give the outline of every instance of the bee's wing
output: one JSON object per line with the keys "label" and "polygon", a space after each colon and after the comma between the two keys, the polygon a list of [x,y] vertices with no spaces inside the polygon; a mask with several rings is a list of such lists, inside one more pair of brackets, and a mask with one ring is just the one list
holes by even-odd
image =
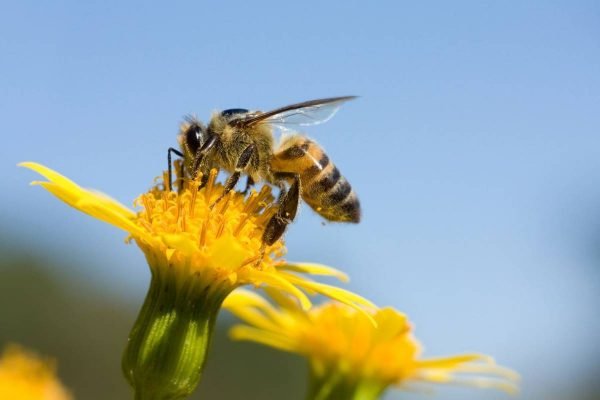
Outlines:
{"label": "bee's wing", "polygon": [[354,99],[357,96],[338,97],[312,100],[283,107],[264,113],[254,114],[240,120],[238,124],[242,126],[251,126],[260,123],[268,123],[280,127],[284,129],[291,126],[306,126],[315,125],[326,122],[334,116],[344,102]]}

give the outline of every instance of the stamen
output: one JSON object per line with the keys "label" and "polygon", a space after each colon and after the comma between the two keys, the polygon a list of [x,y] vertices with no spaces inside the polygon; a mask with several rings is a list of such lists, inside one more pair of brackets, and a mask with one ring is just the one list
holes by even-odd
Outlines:
{"label": "stamen", "polygon": [[181,192],[186,189],[186,186],[185,177],[181,175],[182,169],[182,165],[183,161],[180,159],[174,161],[175,177],[175,184],[177,185],[178,191],[179,192]]}
{"label": "stamen", "polygon": [[205,189],[205,198],[207,202],[210,202],[210,198],[212,194],[212,190],[215,182],[218,171],[217,169],[211,169],[207,183]]}
{"label": "stamen", "polygon": [[197,179],[191,181],[191,185],[192,186],[188,185],[190,193],[191,193],[190,206],[189,208],[190,212],[190,217],[194,217],[196,199],[198,191],[198,187],[200,183],[202,177],[202,173],[199,173],[199,175]]}
{"label": "stamen", "polygon": [[171,188],[167,188],[167,186],[166,182],[169,182],[169,176],[167,171],[163,171],[163,181],[162,179],[163,185],[163,191],[171,190]]}
{"label": "stamen", "polygon": [[238,225],[234,230],[233,234],[237,237],[238,236],[245,225],[249,218],[249,214],[245,213],[243,213],[241,217],[241,219]]}
{"label": "stamen", "polygon": [[272,217],[277,213],[278,207],[273,205],[269,205],[261,215],[257,217],[256,224],[259,226],[264,227],[271,218]]}
{"label": "stamen", "polygon": [[219,225],[215,238],[219,238],[223,232],[225,225],[226,219],[224,216],[220,215],[219,218]]}
{"label": "stamen", "polygon": [[[200,228],[199,243],[199,247],[202,248],[205,246],[206,241],[207,227],[210,222],[207,217],[203,220],[200,220]],[[207,214],[209,213],[207,210]]]}
{"label": "stamen", "polygon": [[168,210],[168,192],[164,191],[162,193],[162,198],[163,204],[162,202],[163,207],[163,211],[166,213]]}
{"label": "stamen", "polygon": [[243,212],[246,213],[252,212],[255,202],[259,195],[256,191],[252,191],[250,195],[248,197],[245,202],[245,206],[244,207]]}
{"label": "stamen", "polygon": [[145,227],[147,231],[152,232],[153,232],[153,227],[152,229],[151,221],[142,220],[138,221]]}
{"label": "stamen", "polygon": [[149,200],[148,196],[142,194],[141,199],[142,203],[145,210],[145,216],[149,224],[153,223],[152,222],[152,217],[151,215],[153,211],[153,205]]}
{"label": "stamen", "polygon": [[271,193],[271,188],[267,185],[263,186],[259,194],[257,201],[257,207],[251,212],[257,213],[263,208],[265,208],[272,198]]}
{"label": "stamen", "polygon": [[219,214],[224,215],[226,212],[229,206],[230,201],[235,194],[236,193],[232,191],[221,201],[224,203],[220,211],[219,210]]}
{"label": "stamen", "polygon": [[179,207],[178,215],[179,213],[178,221],[178,225],[183,233],[186,231],[186,223],[188,211],[187,204],[187,202],[180,202],[178,209]]}
{"label": "stamen", "polygon": [[174,215],[175,223],[178,224],[179,224],[179,219],[181,214],[181,210],[183,206],[183,205],[181,201],[181,197],[178,197],[174,209],[175,207],[176,214]]}
{"label": "stamen", "polygon": [[264,253],[260,253],[262,254],[257,255],[246,260],[242,262],[240,268],[245,266],[256,262],[262,260]]}

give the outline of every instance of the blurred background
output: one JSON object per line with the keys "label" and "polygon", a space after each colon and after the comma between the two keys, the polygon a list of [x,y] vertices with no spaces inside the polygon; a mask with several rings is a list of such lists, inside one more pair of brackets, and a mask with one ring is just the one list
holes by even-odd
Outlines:
{"label": "blurred background", "polygon": [[[364,219],[358,226],[324,224],[306,205],[287,236],[289,259],[317,261],[344,269],[353,278],[348,287],[383,305],[391,305],[408,313],[429,356],[476,351],[486,353],[523,374],[521,399],[596,399],[600,397],[600,318],[600,5],[596,2],[375,2],[224,2],[219,5],[188,1],[157,7],[141,2],[6,2],[0,15],[0,185],[0,343],[17,342],[58,359],[59,374],[79,399],[125,399],[133,397],[119,370],[121,353],[150,279],[141,251],[122,242],[126,234],[70,209],[39,188],[27,186],[36,176],[15,163],[32,159],[56,169],[82,185],[101,190],[129,205],[166,166],[166,148],[175,145],[177,128],[184,114],[194,113],[206,121],[214,109],[234,108],[267,109],[314,98],[353,94],[362,97],[345,105],[332,121],[307,131],[322,144],[361,197]],[[223,314],[206,373],[194,399],[303,399],[307,368],[302,359],[251,344],[230,342],[224,333],[233,320]],[[506,399],[506,394],[465,388],[438,388],[438,399]],[[390,391],[384,399],[423,399],[427,395]]]}

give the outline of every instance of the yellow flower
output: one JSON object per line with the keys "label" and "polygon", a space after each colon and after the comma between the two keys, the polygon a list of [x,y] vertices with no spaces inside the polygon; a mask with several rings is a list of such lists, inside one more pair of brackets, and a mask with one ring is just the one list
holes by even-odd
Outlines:
{"label": "yellow flower", "polygon": [[282,239],[270,246],[264,246],[261,239],[266,225],[276,209],[269,186],[247,196],[233,190],[215,206],[211,207],[223,192],[223,186],[215,182],[217,171],[212,171],[205,186],[198,190],[198,181],[186,183],[179,194],[156,187],[138,197],[134,204],[142,209],[134,211],[101,193],[84,189],[55,171],[36,163],[29,162],[20,164],[41,174],[47,181],[35,182],[71,206],[89,215],[126,231],[143,251],[151,270],[152,279],[147,297],[132,331],[123,361],[124,374],[137,392],[162,395],[140,395],[140,398],[183,398],[189,395],[199,381],[215,320],[223,300],[237,287],[249,284],[258,287],[270,287],[272,293],[281,292],[294,296],[306,310],[312,306],[307,294],[321,294],[353,306],[357,304],[370,305],[365,299],[342,289],[310,280],[306,275],[327,275],[346,280],[346,275],[332,268],[315,264],[285,262],[281,257],[286,253]]}
{"label": "yellow flower", "polygon": [[283,296],[275,296],[280,306],[276,307],[261,297],[248,291],[238,290],[231,294],[222,305],[248,324],[234,326],[230,333],[233,339],[253,341],[285,351],[300,354],[309,359],[311,374],[311,383],[307,399],[359,399],[363,400],[376,399],[391,385],[403,386],[417,382],[463,384],[485,388],[496,388],[512,393],[516,391],[518,376],[512,371],[499,366],[490,357],[479,354],[469,354],[427,359],[421,358],[421,347],[412,334],[412,328],[406,316],[392,308],[374,308],[368,311],[376,323],[372,323],[365,314],[338,302],[330,302],[306,311],[297,306],[297,302]]}
{"label": "yellow flower", "polygon": [[6,348],[0,360],[0,399],[21,400],[70,400],[71,396],[56,377],[54,365],[50,361],[40,359],[33,354],[27,352],[15,345],[11,345]]}

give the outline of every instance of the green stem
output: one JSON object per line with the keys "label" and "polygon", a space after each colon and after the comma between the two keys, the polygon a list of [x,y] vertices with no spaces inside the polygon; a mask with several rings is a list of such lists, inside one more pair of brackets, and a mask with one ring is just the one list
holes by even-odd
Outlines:
{"label": "green stem", "polygon": [[211,340],[216,318],[222,302],[230,291],[214,290],[209,285],[203,284],[197,276],[189,276],[184,282],[171,267],[161,272],[154,272],[145,301],[130,334],[128,343],[123,356],[122,365],[125,376],[134,389],[136,400],[171,400],[184,399],[190,395],[199,383]]}
{"label": "green stem", "polygon": [[311,366],[309,387],[306,400],[378,400],[385,390],[386,386],[379,383],[350,376],[340,370],[333,368],[324,372],[318,373]]}

